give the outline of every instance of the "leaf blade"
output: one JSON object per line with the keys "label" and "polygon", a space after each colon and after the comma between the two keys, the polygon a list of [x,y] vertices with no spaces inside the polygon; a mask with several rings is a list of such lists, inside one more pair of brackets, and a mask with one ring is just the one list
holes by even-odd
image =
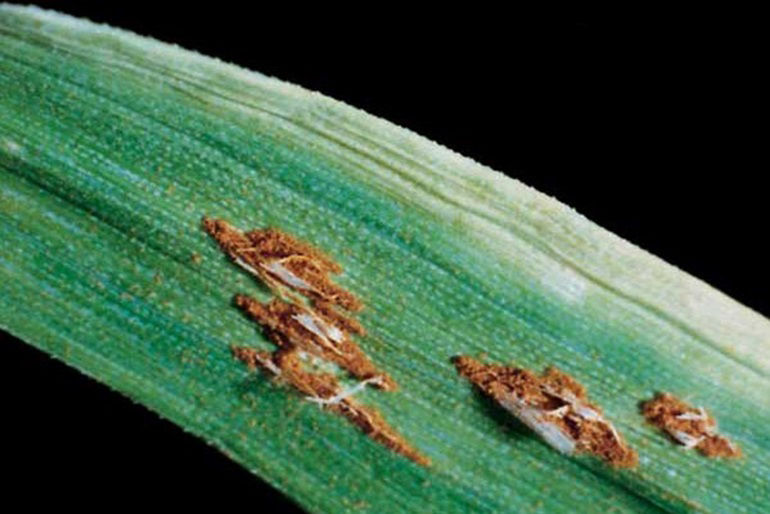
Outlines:
{"label": "leaf blade", "polygon": [[[640,423],[634,402],[662,381],[719,406],[719,421],[756,455],[767,455],[768,440],[751,426],[768,420],[766,360],[752,358],[758,347],[767,347],[768,321],[591,224],[560,204],[406,131],[299,88],[127,34],[38,11],[3,7],[0,13],[2,96],[3,235],[17,251],[1,254],[5,281],[3,326],[197,433],[313,510],[338,510],[366,500],[372,510],[395,504],[401,511],[424,507],[403,499],[420,496],[440,510],[500,510],[539,504],[549,510],[567,510],[587,499],[599,508],[686,508],[697,500],[705,510],[748,509],[766,502],[767,467],[753,458],[738,465],[707,462],[682,454]],[[226,345],[261,339],[228,303],[233,292],[258,289],[223,259],[198,228],[203,213],[226,217],[246,227],[277,224],[334,252],[348,272],[341,278],[371,306],[362,319],[373,334],[362,346],[405,386],[400,396],[365,395],[418,446],[430,451],[437,466],[429,471],[413,468],[352,433],[352,429],[253,379],[231,360]],[[511,438],[455,375],[448,360],[453,354],[483,351],[494,357],[535,367],[555,363],[580,377],[635,443],[658,444],[651,463],[634,474],[617,474],[581,460],[565,460],[531,437]],[[263,419],[289,419],[287,436],[282,428],[265,422],[256,435],[249,425],[258,411]],[[54,293],[54,305],[35,303],[31,313],[19,309],[47,287]],[[691,371],[681,377],[681,359],[670,361],[675,352],[685,352]],[[640,360],[650,363],[654,373],[633,366]],[[56,322],[79,314],[83,324]],[[195,266],[191,254],[200,252],[204,266]],[[93,332],[124,342],[116,346]],[[606,378],[623,373],[619,385]],[[549,486],[555,474],[565,483]],[[639,269],[652,276],[639,282]],[[428,419],[435,434],[423,430]],[[734,357],[724,355],[735,344]]]}

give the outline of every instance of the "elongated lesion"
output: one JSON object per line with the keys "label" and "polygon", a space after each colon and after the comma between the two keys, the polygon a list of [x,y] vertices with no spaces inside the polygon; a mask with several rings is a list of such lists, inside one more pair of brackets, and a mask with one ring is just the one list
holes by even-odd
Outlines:
{"label": "elongated lesion", "polygon": [[687,449],[695,448],[702,454],[709,457],[722,457],[731,458],[740,457],[742,453],[739,447],[727,438],[717,433],[717,424],[715,418],[702,407],[694,407],[686,403],[672,394],[659,392],[651,399],[642,404],[642,412],[647,421],[664,431],[674,441]]}
{"label": "elongated lesion", "polygon": [[[415,449],[385,421],[378,411],[355,401],[354,395],[370,385],[389,392],[396,389],[395,381],[376,366],[353,340],[352,335],[365,336],[365,328],[351,315],[363,308],[362,302],[354,295],[332,281],[328,274],[341,272],[342,268],[327,255],[309,244],[276,229],[255,230],[242,232],[224,221],[203,218],[203,226],[233,262],[263,282],[276,296],[264,303],[250,296],[239,294],[235,296],[235,304],[251,319],[260,325],[266,336],[278,347],[272,352],[237,346],[232,349],[234,356],[253,369],[260,369],[301,393],[309,400],[347,419],[375,441],[423,465],[429,465],[429,460]],[[335,374],[311,369],[316,362],[331,363],[360,381],[353,387],[343,388]]]}
{"label": "elongated lesion", "polygon": [[260,229],[243,232],[223,220],[203,218],[204,229],[217,241],[224,252],[238,265],[261,280],[277,294],[284,296],[288,290],[294,290],[319,302],[338,306],[348,311],[357,312],[363,308],[363,304],[355,295],[333,282],[329,276],[330,273],[337,274],[342,272],[342,267],[320,250],[307,243],[274,228]]}
{"label": "elongated lesion", "polygon": [[301,351],[293,347],[281,349],[275,352],[261,351],[252,348],[236,347],[233,351],[233,355],[252,369],[261,369],[278,380],[301,392],[305,398],[318,404],[326,410],[342,416],[361,430],[369,437],[393,451],[407,457],[421,465],[429,465],[431,461],[412,446],[394,429],[390,426],[376,409],[361,404],[352,397],[363,386],[369,383],[379,383],[380,377],[372,377],[349,389],[343,389],[334,373],[314,373],[304,369]]}
{"label": "elongated lesion", "polygon": [[454,363],[459,374],[467,379],[534,431],[547,443],[558,451],[567,455],[580,454],[589,454],[597,456],[615,468],[632,468],[637,465],[638,455],[604,416],[602,409],[589,401],[585,388],[569,375],[553,367],[548,368],[540,377],[523,368],[483,363],[471,357],[460,356],[454,358]]}
{"label": "elongated lesion", "polygon": [[364,380],[380,377],[374,385],[385,390],[395,390],[396,384],[388,374],[378,369],[368,357],[350,337],[351,332],[359,334],[364,333],[363,327],[348,320],[342,321],[323,310],[314,310],[297,303],[291,303],[275,298],[266,303],[262,303],[255,299],[244,295],[236,295],[236,304],[252,319],[262,326],[270,340],[281,348],[297,348],[336,364],[357,378]]}

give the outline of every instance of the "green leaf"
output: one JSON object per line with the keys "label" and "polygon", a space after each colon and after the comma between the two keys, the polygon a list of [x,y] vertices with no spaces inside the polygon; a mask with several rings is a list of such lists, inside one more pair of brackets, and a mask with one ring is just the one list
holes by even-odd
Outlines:
{"label": "green leaf", "polygon": [[[600,228],[558,202],[410,132],[318,94],[149,39],[45,11],[0,5],[0,326],[145,405],[212,444],[313,511],[497,511],[652,510],[761,511],[770,501],[770,395],[770,322],[699,281]],[[368,307],[360,318],[370,332],[358,344],[402,386],[398,393],[363,392],[360,400],[381,410],[386,419],[435,463],[425,469],[371,441],[351,426],[243,366],[230,356],[229,344],[271,347],[257,328],[230,305],[236,291],[267,299],[264,289],[229,262],[199,227],[202,215],[225,218],[241,228],[275,226],[322,247],[347,269],[338,281],[363,298]],[[449,360],[453,355],[485,353],[494,360],[538,369],[553,363],[579,379],[641,456],[636,471],[615,471],[590,458],[561,456],[477,395],[455,372]],[[639,416],[638,402],[667,389],[711,410],[747,457],[736,461],[710,460],[677,448]]]}

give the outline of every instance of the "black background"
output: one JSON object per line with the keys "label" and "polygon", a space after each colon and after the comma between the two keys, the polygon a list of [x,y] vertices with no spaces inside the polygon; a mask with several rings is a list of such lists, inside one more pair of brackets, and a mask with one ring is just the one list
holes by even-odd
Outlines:
{"label": "black background", "polygon": [[[246,10],[223,6],[163,8],[163,4],[46,2],[47,7],[125,28],[254,69],[321,92],[413,130],[560,199],[599,224],[702,279],[763,314],[770,314],[765,236],[765,160],[757,158],[759,138],[766,122],[759,110],[759,75],[764,62],[756,56],[758,38],[749,13],[609,13],[586,10],[534,16],[492,11],[418,12],[414,8],[370,7],[334,11],[290,5],[283,9],[261,5]],[[49,497],[71,506],[110,496],[116,503],[152,498],[190,507],[225,498],[256,508],[294,509],[291,503],[211,448],[143,408],[9,336],[0,347],[2,367],[4,468],[13,472],[10,491],[21,495],[31,483],[43,493],[27,498]]]}

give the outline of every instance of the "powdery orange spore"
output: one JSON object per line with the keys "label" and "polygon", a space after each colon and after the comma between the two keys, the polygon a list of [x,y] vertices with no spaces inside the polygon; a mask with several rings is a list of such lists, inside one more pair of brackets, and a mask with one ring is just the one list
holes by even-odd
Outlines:
{"label": "powdery orange spore", "polygon": [[642,412],[647,421],[666,432],[673,441],[688,447],[695,447],[703,456],[712,457],[736,458],[742,455],[741,449],[725,437],[716,433],[717,425],[716,421],[708,412],[701,408],[696,408],[689,405],[670,393],[657,393],[652,399],[642,403]]}
{"label": "powdery orange spore", "polygon": [[[295,303],[288,303],[275,298],[264,304],[255,299],[245,295],[237,295],[235,299],[237,306],[266,330],[266,334],[276,345],[286,348],[295,347],[337,364],[354,376],[361,379],[381,378],[377,386],[384,390],[392,391],[397,388],[396,384],[388,374],[378,369],[366,355],[349,336],[348,329],[359,328],[329,315],[323,310],[313,311]],[[330,332],[333,328],[337,328],[338,340],[322,335]],[[300,320],[310,318],[316,331],[309,329],[307,323],[303,324]]]}
{"label": "powdery orange spore", "polygon": [[[273,353],[246,348],[233,348],[234,356],[252,368],[262,368],[329,410],[343,416],[375,441],[423,465],[429,465],[429,460],[414,449],[386,423],[378,411],[355,402],[351,397],[354,392],[367,385],[374,385],[384,390],[394,390],[396,385],[392,378],[377,368],[351,339],[350,334],[365,335],[365,330],[359,322],[341,313],[337,307],[356,312],[364,307],[353,294],[330,281],[328,273],[341,273],[341,267],[318,249],[276,229],[255,230],[244,233],[224,221],[203,218],[203,226],[234,262],[261,280],[278,296],[265,304],[245,295],[236,295],[235,303],[247,315],[261,325],[269,339],[279,347]],[[363,381],[351,390],[343,391],[334,374],[310,372],[302,367],[301,351],[334,363]]]}
{"label": "powdery orange spore", "polygon": [[360,311],[364,306],[357,297],[335,283],[329,277],[329,273],[342,273],[342,268],[328,256],[313,246],[279,230],[272,228],[242,232],[223,220],[203,218],[203,227],[218,243],[224,252],[239,265],[258,275],[261,280],[277,293],[282,293],[283,288],[293,289],[315,300],[333,305],[337,305],[349,311]]}
{"label": "powdery orange spore", "polygon": [[376,409],[362,405],[349,397],[341,397],[343,390],[334,375],[327,373],[311,373],[304,370],[297,349],[280,349],[272,353],[249,348],[237,347],[232,349],[234,356],[246,364],[252,369],[261,368],[285,383],[293,387],[309,398],[326,402],[321,404],[324,409],[344,417],[372,439],[393,451],[402,455],[424,466],[430,465],[430,460],[420,453],[389,425]]}
{"label": "powdery orange spore", "polygon": [[[485,364],[468,356],[460,356],[453,359],[458,373],[469,380],[482,391],[507,408],[512,404],[520,405],[535,415],[534,423],[557,427],[563,436],[574,442],[574,453],[594,454],[615,468],[635,468],[639,460],[635,451],[628,446],[609,421],[604,418],[601,408],[589,402],[585,388],[569,375],[553,367],[548,368],[540,377],[523,368]],[[524,423],[531,425],[533,421],[530,416]]]}

